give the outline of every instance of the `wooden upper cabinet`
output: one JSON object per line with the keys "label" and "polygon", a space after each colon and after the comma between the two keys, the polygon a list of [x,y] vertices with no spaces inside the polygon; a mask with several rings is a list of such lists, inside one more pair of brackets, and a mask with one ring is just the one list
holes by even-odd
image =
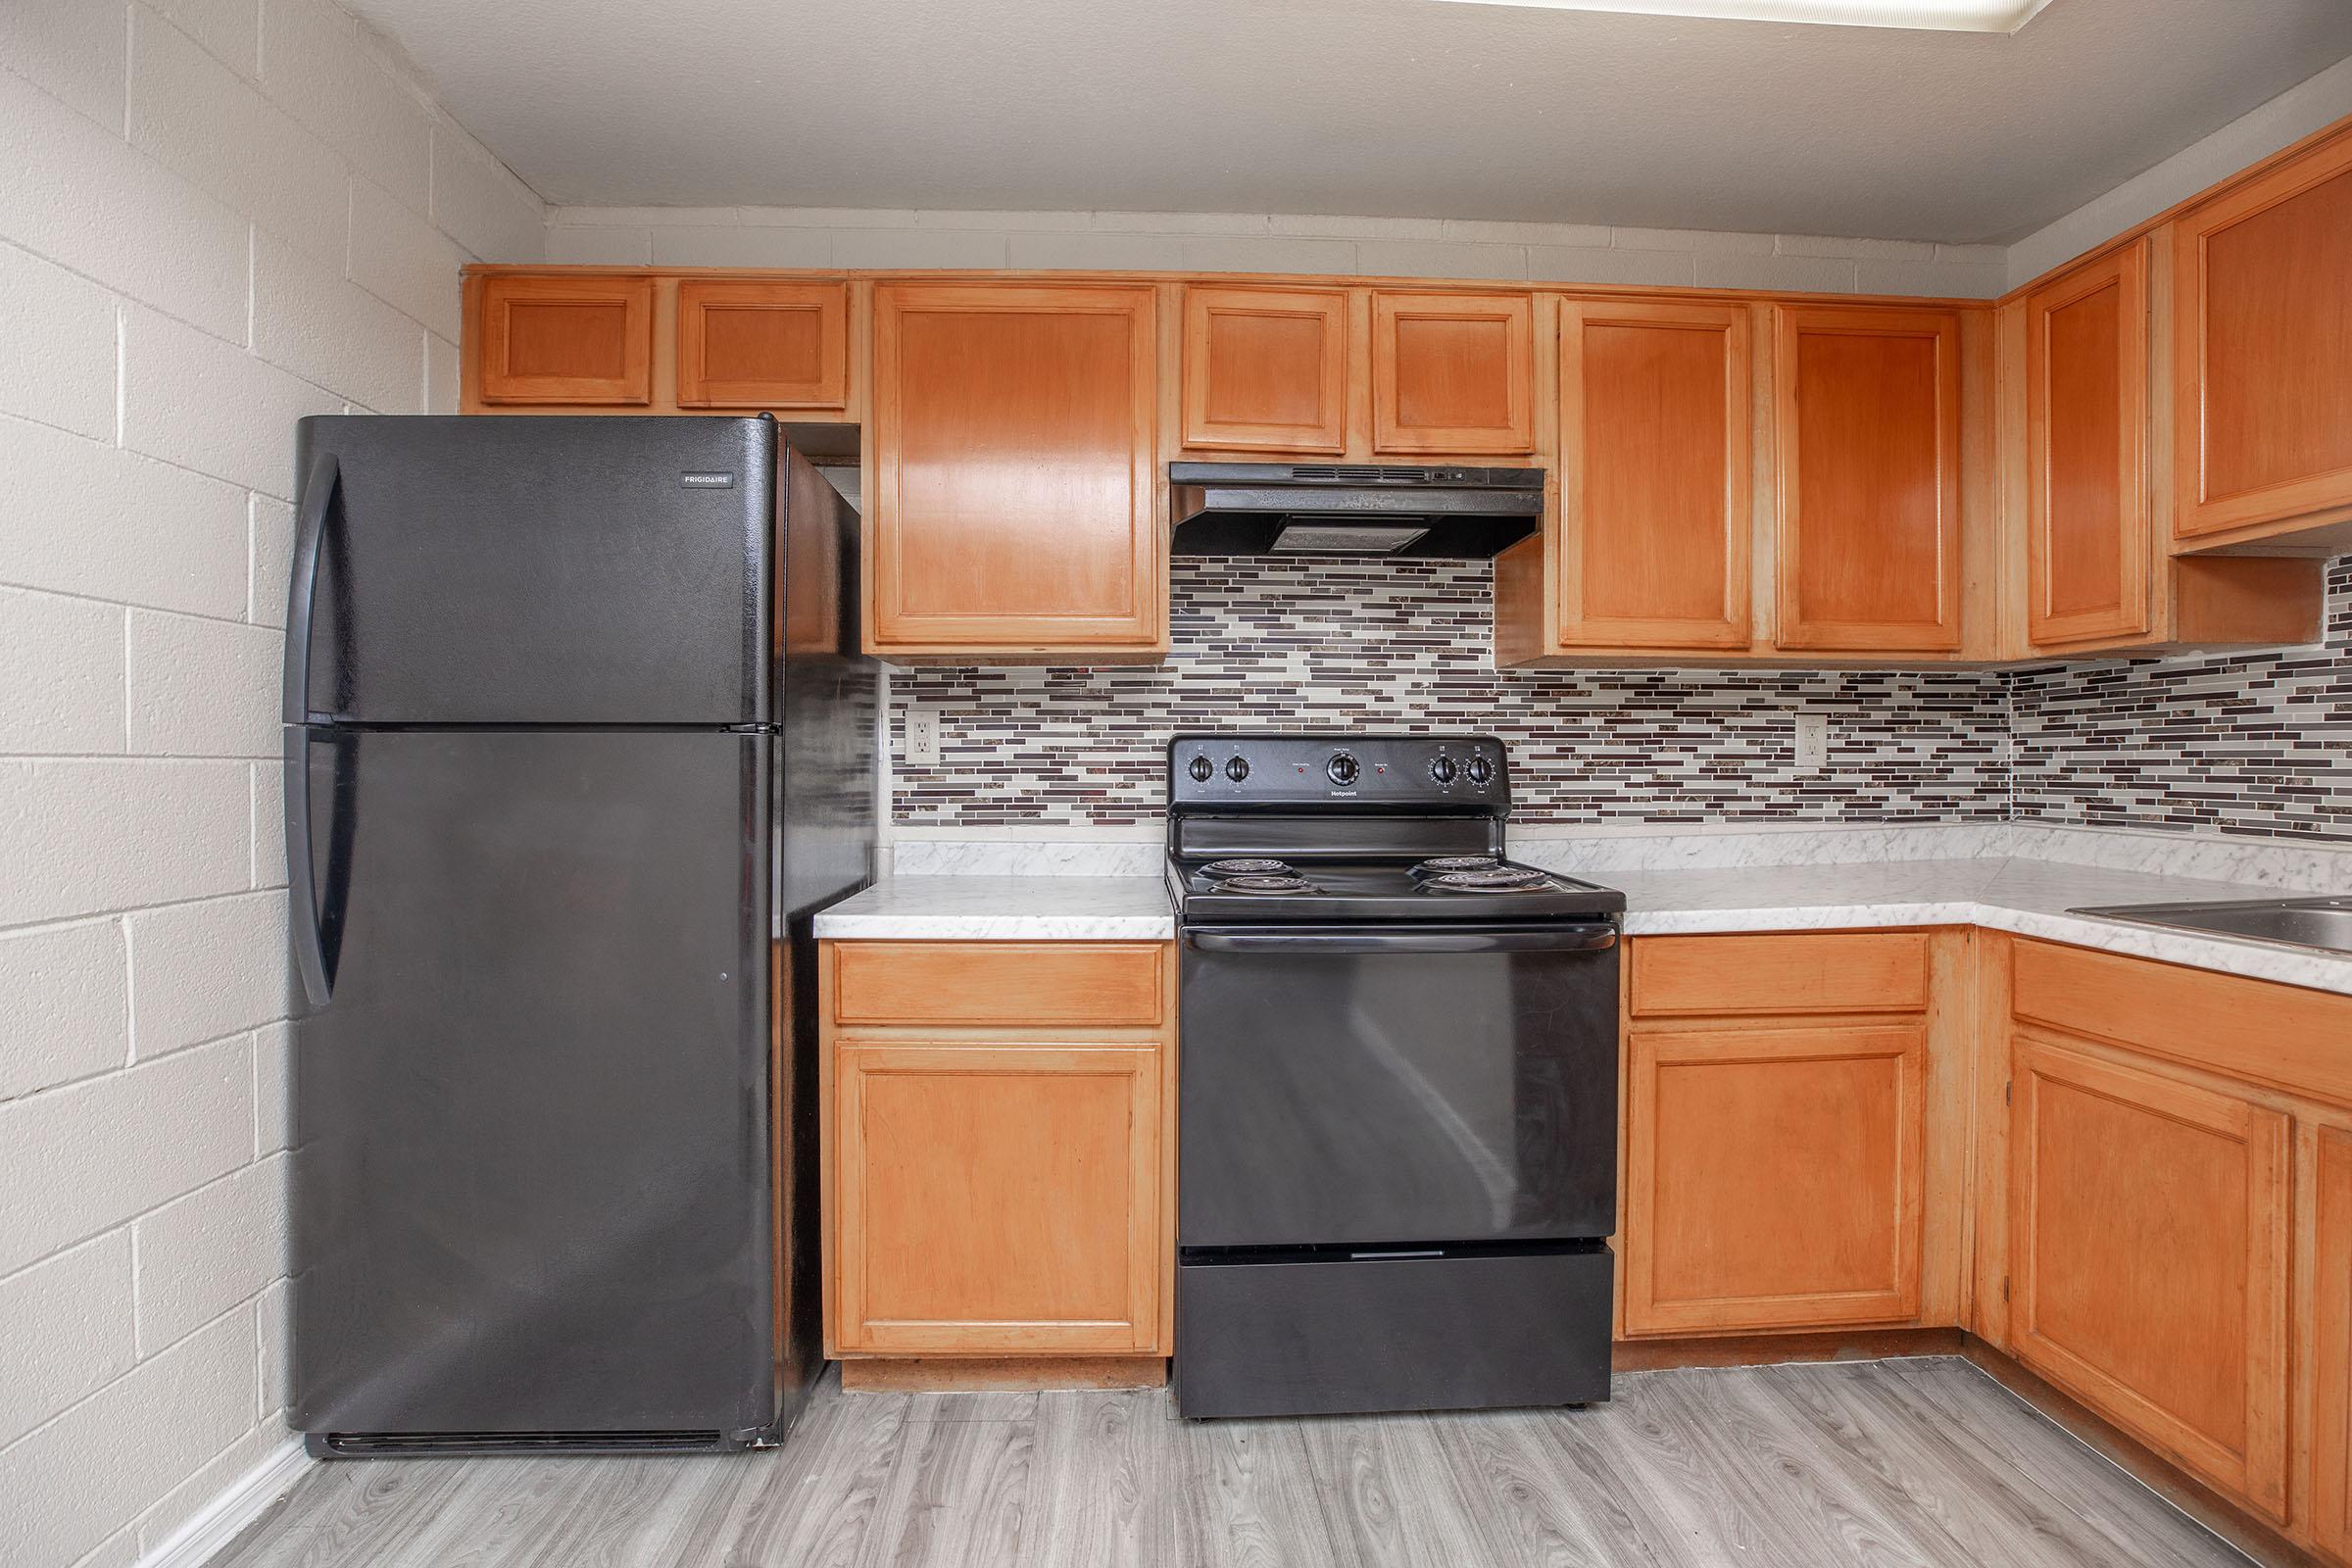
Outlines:
{"label": "wooden upper cabinet", "polygon": [[2285,1518],[2288,1468],[2289,1125],[2281,1111],[2025,1036],[2015,1044],[2010,1152],[2012,1202],[2009,1235],[2012,1342],[2016,1353],[2132,1433],[2274,1519]]}
{"label": "wooden upper cabinet", "polygon": [[980,283],[885,283],[874,290],[872,643],[875,650],[1149,650],[1162,639],[1165,551],[1157,521],[1154,288]]}
{"label": "wooden upper cabinet", "polygon": [[2352,1131],[2330,1127],[2318,1131],[2314,1197],[2315,1328],[2312,1385],[2314,1486],[2310,1518],[2319,1544],[2339,1559],[2352,1562]]}
{"label": "wooden upper cabinet", "polygon": [[2174,266],[2173,376],[2177,427],[2175,534],[2181,539],[2272,532],[2264,524],[2327,522],[2352,514],[2352,137],[2340,137],[2192,209],[2173,223]]}
{"label": "wooden upper cabinet", "polygon": [[834,1061],[834,1348],[840,1351],[990,1355],[1090,1351],[1131,1354],[1159,1350],[1164,1275],[1160,1052],[1149,1046],[843,1041]]}
{"label": "wooden upper cabinet", "polygon": [[484,279],[476,368],[478,398],[488,404],[585,404],[645,405],[651,401],[654,280],[647,275],[550,274],[501,274]]}
{"label": "wooden upper cabinet", "polygon": [[1561,474],[1558,641],[1564,645],[1679,648],[1746,648],[1751,638],[1751,362],[1747,307],[1568,300],[1562,306],[1559,352]]}
{"label": "wooden upper cabinet", "polygon": [[1337,455],[1346,451],[1348,380],[1348,291],[1342,289],[1225,287],[1194,284],[1184,287],[1182,372],[1183,440],[1186,447]]}
{"label": "wooden upper cabinet", "polygon": [[1958,318],[1952,314],[1857,307],[1780,308],[1774,368],[1778,462],[1778,644],[1789,650],[1948,653],[1960,644],[1959,414]]}
{"label": "wooden upper cabinet", "polygon": [[678,404],[685,408],[770,409],[840,408],[848,402],[848,287],[840,282],[781,282],[687,279],[678,284]]}
{"label": "wooden upper cabinet", "polygon": [[2027,358],[2029,639],[2036,648],[2133,637],[2152,630],[2149,574],[2154,548],[2143,451],[2147,417],[2146,250],[2135,243],[2065,274],[2032,293],[2026,301]]}
{"label": "wooden upper cabinet", "polygon": [[1532,300],[1527,294],[1372,291],[1372,391],[1374,451],[1383,454],[1524,454],[1533,450]]}
{"label": "wooden upper cabinet", "polygon": [[1620,1240],[1626,1267],[1625,1328],[1628,1335],[1735,1333],[1906,1321],[1920,1315],[1924,1190],[1926,1031],[1923,1024],[1632,1033],[1629,1042],[1626,1222]]}

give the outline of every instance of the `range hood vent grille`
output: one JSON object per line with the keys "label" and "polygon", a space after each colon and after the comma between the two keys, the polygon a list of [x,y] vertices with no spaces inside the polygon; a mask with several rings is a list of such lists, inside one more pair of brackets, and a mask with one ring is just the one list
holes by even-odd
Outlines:
{"label": "range hood vent grille", "polygon": [[1335,555],[1417,559],[1484,560],[1535,535],[1543,523],[1545,476],[1541,468],[1484,468],[1425,466],[1229,464],[1178,462],[1168,467],[1173,514],[1171,552],[1180,556]]}

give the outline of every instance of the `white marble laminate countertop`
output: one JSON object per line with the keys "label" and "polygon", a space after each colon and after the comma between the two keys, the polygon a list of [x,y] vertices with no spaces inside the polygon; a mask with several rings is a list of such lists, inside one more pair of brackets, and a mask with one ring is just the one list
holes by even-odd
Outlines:
{"label": "white marble laminate countertop", "polygon": [[1172,912],[1161,876],[954,875],[892,876],[816,915],[815,934],[819,939],[979,940],[1169,940],[1176,934]]}
{"label": "white marble laminate countertop", "polygon": [[[1974,924],[2024,935],[2352,995],[2352,958],[2239,940],[2173,932],[2065,912],[2069,907],[2281,896],[2277,888],[2033,859],[1991,858],[1744,866],[1714,869],[1593,869],[1579,874],[1627,893],[1629,935],[1813,930]],[[1167,940],[1174,936],[1174,919],[1158,876],[941,875],[891,877],[818,915],[815,935],[829,939],[975,940]]]}
{"label": "white marble laminate countertop", "polygon": [[2064,912],[2071,907],[2294,896],[2277,888],[2031,859],[1988,858],[1763,866],[1690,870],[1595,870],[1586,875],[1628,894],[1627,934],[1826,930],[1873,927],[1975,924],[2017,934],[2352,995],[2352,959],[2299,949],[2155,928]]}

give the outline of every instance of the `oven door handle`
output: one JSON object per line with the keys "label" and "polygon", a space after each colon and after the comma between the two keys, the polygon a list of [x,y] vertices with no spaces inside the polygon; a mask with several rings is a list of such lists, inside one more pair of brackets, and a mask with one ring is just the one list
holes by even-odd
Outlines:
{"label": "oven door handle", "polygon": [[1525,953],[1598,953],[1613,949],[1619,940],[1617,926],[1597,923],[1516,929],[1413,928],[1379,930],[1239,931],[1188,930],[1184,937],[1187,947],[1208,953],[1384,954],[1476,955]]}

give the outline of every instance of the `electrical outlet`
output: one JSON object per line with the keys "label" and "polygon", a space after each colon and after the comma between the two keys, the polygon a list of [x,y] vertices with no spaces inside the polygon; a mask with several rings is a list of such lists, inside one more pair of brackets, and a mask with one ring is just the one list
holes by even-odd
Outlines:
{"label": "electrical outlet", "polygon": [[911,707],[906,710],[905,730],[905,755],[909,763],[936,764],[940,761],[940,742],[939,717],[936,711]]}
{"label": "electrical outlet", "polygon": [[1815,768],[1825,767],[1828,761],[1829,722],[1824,714],[1798,714],[1795,720],[1795,763],[1798,767]]}

